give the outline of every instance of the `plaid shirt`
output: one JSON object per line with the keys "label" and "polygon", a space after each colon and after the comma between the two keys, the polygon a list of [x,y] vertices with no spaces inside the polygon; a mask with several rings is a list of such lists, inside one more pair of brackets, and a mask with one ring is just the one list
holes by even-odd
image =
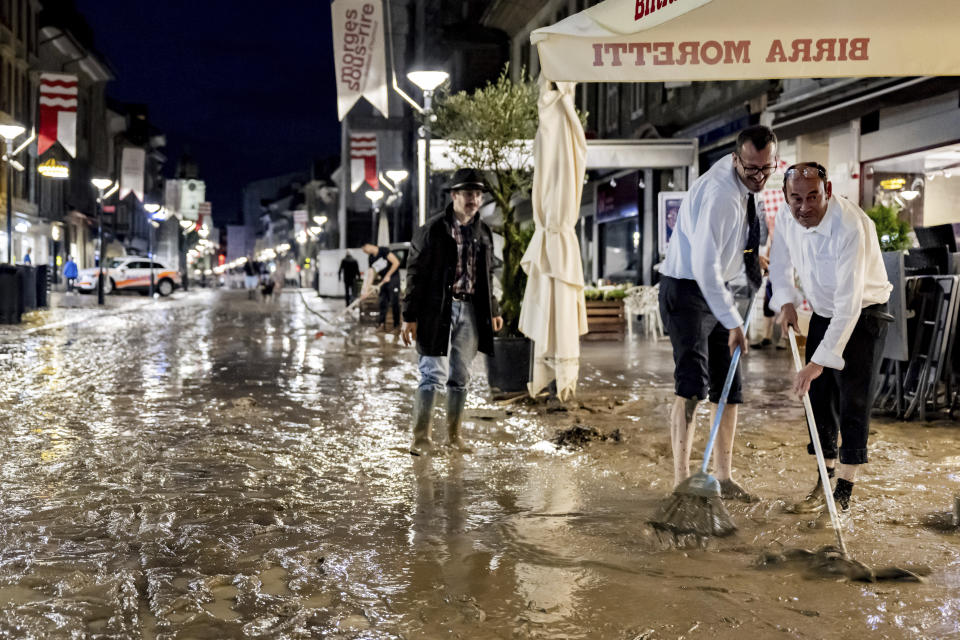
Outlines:
{"label": "plaid shirt", "polygon": [[476,231],[476,215],[473,220],[469,225],[461,225],[455,218],[452,226],[453,236],[457,244],[458,257],[455,277],[452,289],[455,294],[473,294],[475,290],[477,248]]}

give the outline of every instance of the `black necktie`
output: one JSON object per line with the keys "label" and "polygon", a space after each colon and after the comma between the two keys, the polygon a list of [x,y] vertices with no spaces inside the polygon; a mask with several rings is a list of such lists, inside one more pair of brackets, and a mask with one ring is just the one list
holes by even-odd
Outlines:
{"label": "black necktie", "polygon": [[744,263],[747,278],[754,291],[759,290],[762,280],[762,275],[759,258],[759,249],[760,227],[755,205],[754,194],[748,194],[747,211],[748,235],[744,255]]}

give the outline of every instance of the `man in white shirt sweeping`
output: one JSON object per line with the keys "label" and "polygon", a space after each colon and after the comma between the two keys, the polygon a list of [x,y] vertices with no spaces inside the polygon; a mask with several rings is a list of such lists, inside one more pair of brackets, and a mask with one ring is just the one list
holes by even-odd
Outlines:
{"label": "man in white shirt sweeping", "polygon": [[[786,170],[784,189],[786,203],[777,214],[770,269],[773,292],[770,307],[780,311],[780,325],[785,333],[789,325],[798,330],[796,306],[806,297],[813,309],[806,342],[806,366],[795,376],[792,387],[797,395],[809,394],[829,475],[838,479],[833,493],[840,510],[847,511],[859,467],[866,462],[872,392],[879,369],[889,316],[885,311],[892,287],[888,281],[874,224],[856,204],[833,193],[825,168],[816,163],[800,163]],[[819,479],[812,493],[789,509],[796,512],[818,512],[824,507],[824,490]],[[794,287],[794,270],[798,276],[804,295]],[[814,453],[812,442],[807,451]]]}
{"label": "man in white shirt sweeping", "polygon": [[[777,167],[777,142],[775,134],[768,127],[754,126],[739,133],[735,152],[719,161],[693,183],[681,205],[676,225],[660,273],[660,312],[672,343],[675,368],[675,395],[670,414],[675,483],[679,484],[688,477],[697,403],[708,397],[715,411],[734,350],[739,345],[745,354],[748,350],[742,319],[727,285],[745,271],[752,289],[756,292],[762,280],[759,250],[760,226],[755,198]],[[718,432],[715,451],[715,474],[720,483],[722,498],[752,502],[757,499],[732,479],[732,457],[738,405],[742,402],[742,390],[738,365]]]}

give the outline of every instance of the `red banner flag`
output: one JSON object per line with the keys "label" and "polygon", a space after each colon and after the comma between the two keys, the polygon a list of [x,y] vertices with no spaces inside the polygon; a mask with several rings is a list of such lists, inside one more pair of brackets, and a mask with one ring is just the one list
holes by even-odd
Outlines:
{"label": "red banner flag", "polygon": [[40,78],[38,155],[46,152],[55,142],[59,142],[72,157],[76,157],[76,130],[78,95],[78,81],[76,75],[64,74],[42,73]]}
{"label": "red banner flag", "polygon": [[356,191],[365,180],[372,189],[379,189],[379,183],[377,165],[378,154],[377,137],[376,133],[350,133],[350,167],[351,191]]}

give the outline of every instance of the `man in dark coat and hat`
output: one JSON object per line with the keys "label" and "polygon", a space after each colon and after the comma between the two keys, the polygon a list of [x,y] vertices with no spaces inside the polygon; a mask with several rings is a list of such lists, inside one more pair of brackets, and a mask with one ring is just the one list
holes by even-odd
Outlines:
{"label": "man in dark coat and hat", "polygon": [[492,288],[493,252],[492,232],[478,215],[487,186],[482,173],[476,169],[459,169],[445,188],[452,200],[442,213],[429,219],[414,235],[407,263],[407,282],[403,302],[401,336],[406,346],[416,342],[419,358],[420,381],[415,398],[411,455],[426,455],[433,451],[430,420],[436,393],[445,386],[447,395],[447,422],[449,443],[454,449],[467,453],[471,450],[462,439],[461,430],[470,366],[478,350],[488,355],[493,354],[493,334],[501,329],[503,324]]}

